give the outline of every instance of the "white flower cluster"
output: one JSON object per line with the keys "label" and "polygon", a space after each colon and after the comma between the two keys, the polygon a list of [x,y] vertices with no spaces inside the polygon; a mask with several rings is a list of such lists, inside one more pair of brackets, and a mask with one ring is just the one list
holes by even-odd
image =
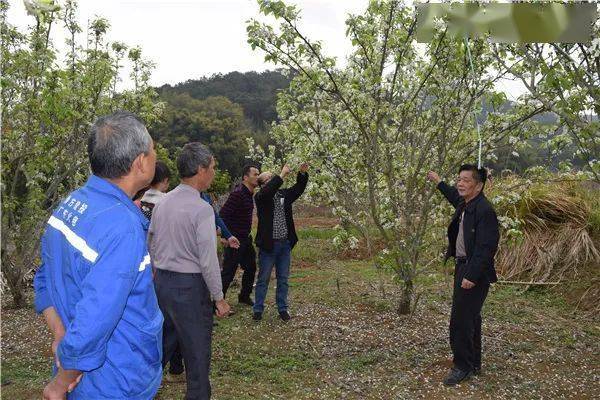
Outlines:
{"label": "white flower cluster", "polygon": [[345,248],[358,249],[359,239],[352,235],[347,231],[339,226],[336,226],[337,234],[333,237],[332,241],[335,249],[339,251],[345,249]]}
{"label": "white flower cluster", "polygon": [[595,37],[592,41],[590,45],[590,52],[593,58],[599,58],[600,56],[600,37]]}
{"label": "white flower cluster", "polygon": [[509,230],[518,228],[520,225],[520,220],[507,216],[503,216],[501,215],[497,217],[500,224],[503,229],[508,231]]}

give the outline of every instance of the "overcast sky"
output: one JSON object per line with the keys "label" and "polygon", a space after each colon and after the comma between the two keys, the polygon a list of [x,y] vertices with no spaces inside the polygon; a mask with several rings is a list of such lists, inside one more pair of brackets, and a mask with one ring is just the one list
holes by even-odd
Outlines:
{"label": "overcast sky", "polygon": [[[171,84],[216,73],[272,69],[273,65],[264,63],[262,51],[252,51],[246,41],[246,20],[260,16],[256,0],[99,0],[80,0],[78,13],[81,27],[87,26],[87,21],[97,16],[105,17],[111,24],[109,39],[122,41],[131,46],[140,45],[145,55],[157,64],[151,80],[154,85]],[[302,8],[302,28],[312,38],[324,40],[328,53],[343,59],[350,47],[344,35],[345,27],[344,22],[347,14],[362,12],[367,4],[367,0],[299,0],[295,2]],[[22,0],[10,0],[8,19],[11,23],[23,28],[33,23],[33,17],[27,15]],[[56,25],[53,32],[54,42],[58,48],[64,48],[64,28]],[[125,86],[128,81],[123,77]]]}
{"label": "overcast sky", "polygon": [[[246,21],[251,18],[260,18],[258,7],[254,0],[79,0],[79,22],[83,29],[96,16],[102,16],[110,21],[111,27],[108,37],[110,41],[123,41],[129,46],[140,46],[145,56],[155,62],[156,68],[152,75],[152,84],[158,86],[166,83],[173,84],[214,74],[235,71],[261,71],[274,68],[273,64],[264,64],[262,51],[252,51],[246,41]],[[350,43],[345,37],[345,21],[347,14],[363,13],[368,0],[293,0],[302,10],[301,30],[312,39],[323,40],[326,54],[336,56],[341,62],[350,50]],[[35,20],[26,13],[22,0],[9,0],[8,22],[24,28]],[[59,24],[53,28],[53,37],[55,45],[64,51],[65,29]],[[509,98],[516,98],[515,86],[510,82],[502,82],[498,88],[509,92]],[[121,87],[127,87],[131,84],[127,75],[122,77]]]}

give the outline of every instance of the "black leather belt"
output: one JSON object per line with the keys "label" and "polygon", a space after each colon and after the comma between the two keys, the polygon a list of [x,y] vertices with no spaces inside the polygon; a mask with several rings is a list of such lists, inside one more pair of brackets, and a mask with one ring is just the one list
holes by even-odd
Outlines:
{"label": "black leather belt", "polygon": [[466,263],[467,261],[467,257],[455,257],[456,262],[459,263]]}

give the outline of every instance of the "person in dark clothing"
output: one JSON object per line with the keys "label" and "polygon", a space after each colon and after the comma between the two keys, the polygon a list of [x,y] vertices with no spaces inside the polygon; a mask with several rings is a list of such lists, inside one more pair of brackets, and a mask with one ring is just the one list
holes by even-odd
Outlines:
{"label": "person in dark clothing", "polygon": [[254,208],[253,194],[256,187],[259,170],[255,165],[248,165],[243,168],[242,183],[235,188],[230,194],[224,205],[220,209],[219,214],[225,224],[237,239],[237,247],[228,242],[224,250],[223,260],[222,279],[223,292],[226,292],[234,278],[239,264],[243,270],[241,291],[238,296],[239,303],[252,306],[254,304],[250,296],[254,283],[256,271],[256,255],[251,236],[252,216]]}
{"label": "person in dark clothing", "polygon": [[454,366],[444,381],[444,385],[453,386],[469,378],[474,374],[479,374],[481,367],[481,311],[491,283],[497,282],[494,260],[499,240],[499,227],[496,214],[492,205],[482,192],[487,178],[487,170],[469,164],[460,167],[456,188],[450,186],[441,180],[437,173],[430,171],[427,178],[436,183],[439,190],[456,209],[447,231],[449,245],[446,254],[446,260],[453,256],[456,262],[452,306],[450,321],[450,344],[452,349]]}
{"label": "person in dark clothing", "polygon": [[285,321],[291,319],[288,309],[288,280],[292,249],[298,241],[293,218],[292,205],[303,193],[308,181],[308,164],[304,163],[300,167],[295,185],[287,189],[280,189],[286,176],[291,172],[289,166],[285,165],[279,176],[266,172],[260,175],[258,179],[260,189],[255,196],[255,201],[257,209],[258,221],[256,244],[259,248],[259,270],[256,288],[256,299],[253,309],[253,320],[261,320],[264,309],[264,303],[273,266],[275,264],[277,281],[276,300],[280,318]]}

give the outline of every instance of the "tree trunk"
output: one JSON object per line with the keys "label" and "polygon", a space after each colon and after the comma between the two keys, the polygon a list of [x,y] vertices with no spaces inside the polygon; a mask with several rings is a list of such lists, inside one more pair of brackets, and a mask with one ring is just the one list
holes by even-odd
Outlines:
{"label": "tree trunk", "polygon": [[9,274],[12,275],[8,277],[7,281],[13,300],[13,306],[16,308],[23,308],[27,306],[26,300],[24,295],[23,278],[17,271],[13,271],[13,274]]}
{"label": "tree trunk", "polygon": [[13,306],[16,308],[23,308],[27,305],[24,293],[24,272],[23,263],[19,256],[15,256],[13,260],[4,260],[8,262],[3,262],[3,274],[6,278],[7,283],[13,300]]}
{"label": "tree trunk", "polygon": [[13,300],[13,304],[14,308],[24,308],[28,305],[27,304],[25,297],[23,293],[23,290],[22,279],[21,282],[14,286],[12,285],[9,286]]}
{"label": "tree trunk", "polygon": [[411,305],[412,305],[414,287],[413,284],[413,280],[410,278],[404,280],[404,284],[403,284],[401,296],[397,310],[398,314],[403,315],[407,315],[411,313],[412,309]]}

